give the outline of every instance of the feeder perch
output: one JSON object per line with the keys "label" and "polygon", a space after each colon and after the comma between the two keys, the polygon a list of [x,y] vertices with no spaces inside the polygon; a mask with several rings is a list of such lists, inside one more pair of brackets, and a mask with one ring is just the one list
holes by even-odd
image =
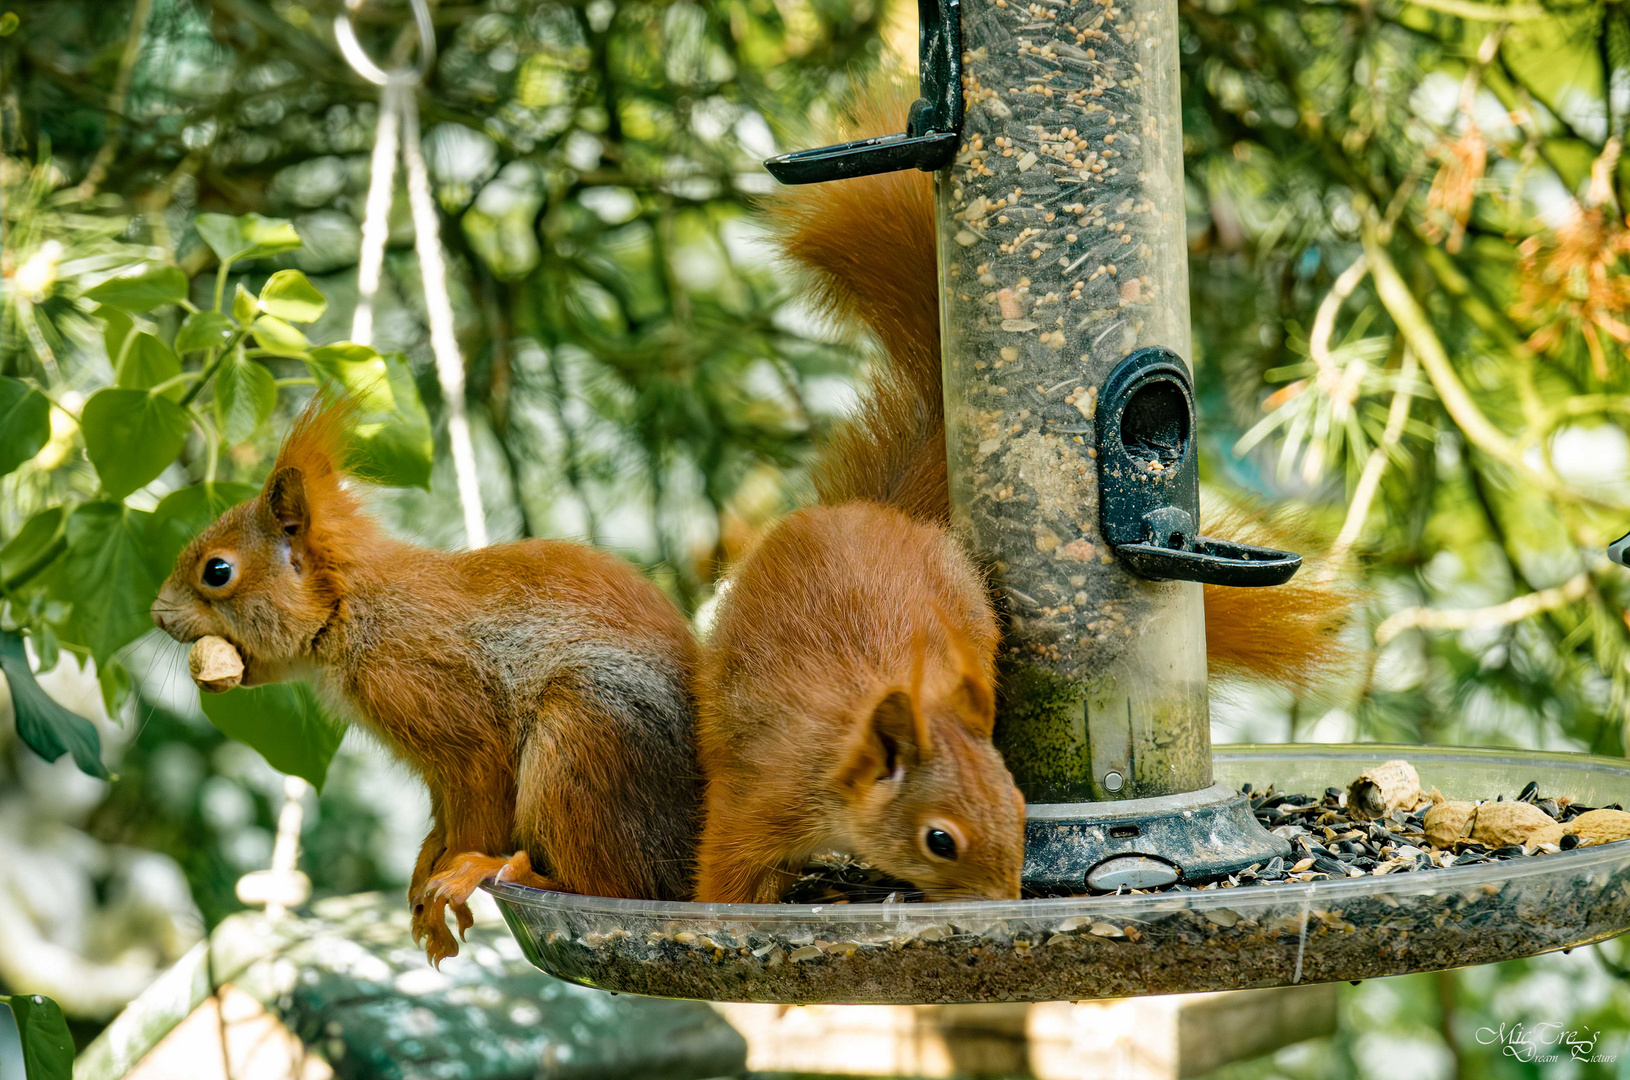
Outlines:
{"label": "feeder perch", "polygon": [[[1068,1000],[1353,979],[1481,963],[1597,941],[1630,927],[1630,844],[1398,874],[1201,891],[1192,888],[1290,855],[1291,843],[1261,826],[1240,784],[1318,794],[1392,758],[1409,758],[1424,784],[1456,798],[1487,799],[1537,780],[1545,794],[1596,806],[1630,799],[1630,767],[1596,758],[1367,747],[1211,749],[1202,584],[1272,588],[1297,573],[1299,555],[1207,538],[1199,515],[1196,422],[1191,375],[1175,0],[1039,6],[992,0],[920,0],[921,93],[905,133],[773,158],[768,169],[786,183],[822,182],[911,167],[935,172],[952,526],[987,567],[1006,620],[995,740],[1028,803],[1023,901],[940,904],[718,905],[621,901],[491,886],[527,956],[551,974],[609,990],[736,1001],[925,1003]],[[1168,886],[1190,889],[1132,897],[1113,892]]]}

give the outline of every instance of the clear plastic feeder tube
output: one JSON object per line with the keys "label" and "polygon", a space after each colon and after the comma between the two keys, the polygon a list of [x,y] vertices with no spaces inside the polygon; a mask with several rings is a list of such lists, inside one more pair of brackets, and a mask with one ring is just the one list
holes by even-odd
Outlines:
{"label": "clear plastic feeder tube", "polygon": [[1140,579],[1118,561],[1100,535],[1094,421],[1098,391],[1110,371],[1134,350],[1158,344],[1190,357],[1175,0],[962,0],[966,114],[961,151],[937,181],[948,443],[954,524],[991,570],[1011,622],[1003,659],[1004,700],[997,741],[1032,803],[1135,798],[1194,791],[1211,784],[1202,594],[1199,584]]}

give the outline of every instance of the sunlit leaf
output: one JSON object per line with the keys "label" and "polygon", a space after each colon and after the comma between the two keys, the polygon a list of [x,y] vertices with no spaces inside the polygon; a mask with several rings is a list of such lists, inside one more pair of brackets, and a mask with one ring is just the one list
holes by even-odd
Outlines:
{"label": "sunlit leaf", "polygon": [[256,749],[276,770],[303,778],[320,791],[330,763],[343,738],[344,726],[326,715],[310,688],[303,683],[282,683],[250,688],[241,687],[222,694],[203,693],[200,700],[206,717],[225,734]]}
{"label": "sunlit leaf", "polygon": [[232,318],[240,325],[246,327],[253,321],[257,312],[257,301],[254,294],[250,293],[242,282],[235,283],[231,309]]}
{"label": "sunlit leaf", "polygon": [[89,398],[81,414],[81,421],[87,452],[101,479],[104,491],[110,498],[121,499],[157,478],[182,450],[190,425],[188,414],[173,401],[145,390],[106,387]]}
{"label": "sunlit leaf", "polygon": [[98,666],[108,661],[116,652],[153,627],[148,612],[162,579],[154,570],[152,515],[110,501],[96,501],[76,507],[67,520],[67,556],[55,576],[55,590],[73,603],[79,631]]}
{"label": "sunlit leaf", "polygon": [[50,436],[49,400],[27,382],[7,377],[0,377],[0,477],[8,473],[33,457],[44,447]]}
{"label": "sunlit leaf", "polygon": [[432,437],[430,423],[405,357],[395,353],[382,356],[370,347],[347,342],[313,349],[307,366],[325,386],[325,393],[343,393],[356,403],[358,415],[353,437],[355,456],[351,466],[358,475],[385,485],[428,487],[432,460]]}
{"label": "sunlit leaf", "polygon": [[235,329],[233,321],[224,313],[205,310],[191,313],[177,332],[174,345],[175,351],[182,354],[212,348],[222,347],[229,341]]}
{"label": "sunlit leaf", "polygon": [[263,315],[254,320],[253,331],[258,346],[277,355],[293,358],[304,358],[311,344],[299,330],[281,319],[270,315]]}
{"label": "sunlit leaf", "polygon": [[112,278],[86,291],[86,297],[99,303],[130,312],[145,312],[163,305],[180,303],[188,298],[189,284],[186,274],[177,266],[158,266],[133,274]]}
{"label": "sunlit leaf", "polygon": [[116,367],[121,357],[124,346],[135,330],[135,322],[129,314],[115,307],[104,305],[98,308],[96,315],[103,321],[103,338],[109,363]]}
{"label": "sunlit leaf", "polygon": [[275,272],[260,292],[258,299],[259,309],[269,315],[293,322],[310,323],[320,318],[327,306],[325,298],[299,270],[287,269]]}
{"label": "sunlit leaf", "polygon": [[62,506],[54,506],[41,511],[30,518],[0,550],[0,581],[10,581],[22,575],[32,575],[38,572],[43,562],[48,561],[63,535],[66,512]]}
{"label": "sunlit leaf", "polygon": [[74,1044],[61,1010],[53,1000],[44,996],[17,994],[8,999],[21,1041],[23,1056],[24,1080],[71,1080]]}
{"label": "sunlit leaf", "polygon": [[175,377],[181,370],[180,362],[174,350],[153,334],[139,331],[129,342],[116,371],[117,385],[124,388],[145,390]]}
{"label": "sunlit leaf", "polygon": [[9,686],[18,737],[45,761],[55,762],[63,753],[69,753],[83,773],[105,779],[108,774],[100,759],[101,749],[99,734],[91,722],[60,705],[39,686],[28,662],[22,634],[10,631],[0,631],[0,668]]}
{"label": "sunlit leaf", "polygon": [[119,658],[111,658],[96,666],[96,676],[104,707],[110,716],[116,716],[134,694],[134,680],[129,670]]}
{"label": "sunlit leaf", "polygon": [[199,235],[222,261],[237,261],[268,256],[300,247],[301,241],[292,224],[285,220],[268,218],[252,213],[237,217],[212,213],[198,215],[194,224]]}
{"label": "sunlit leaf", "polygon": [[231,444],[248,438],[269,418],[275,406],[277,393],[275,378],[265,365],[244,356],[240,348],[224,357],[215,379],[214,411],[223,437]]}

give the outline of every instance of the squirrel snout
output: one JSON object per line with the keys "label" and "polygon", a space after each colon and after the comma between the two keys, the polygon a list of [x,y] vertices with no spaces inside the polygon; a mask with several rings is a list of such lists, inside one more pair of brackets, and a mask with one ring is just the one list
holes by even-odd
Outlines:
{"label": "squirrel snout", "polygon": [[151,620],[156,627],[173,638],[180,639],[177,633],[180,621],[180,612],[175,602],[162,591],[151,606],[149,612]]}

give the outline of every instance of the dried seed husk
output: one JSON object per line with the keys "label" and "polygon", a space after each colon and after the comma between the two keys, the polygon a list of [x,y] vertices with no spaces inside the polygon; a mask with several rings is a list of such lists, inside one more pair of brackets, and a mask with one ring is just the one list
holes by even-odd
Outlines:
{"label": "dried seed husk", "polygon": [[1525,848],[1534,849],[1548,844],[1553,845],[1559,845],[1562,838],[1569,831],[1569,825],[1562,823],[1554,822],[1550,825],[1537,829],[1529,835],[1524,843]]}
{"label": "dried seed husk", "polygon": [[1368,819],[1380,818],[1393,810],[1413,810],[1420,798],[1420,786],[1418,772],[1408,761],[1393,759],[1363,773],[1350,784],[1347,795],[1347,808],[1356,816]]}
{"label": "dried seed husk", "polygon": [[1423,823],[1428,841],[1434,848],[1449,848],[1468,835],[1472,817],[1478,808],[1475,803],[1460,801],[1442,801],[1433,806],[1424,816]]}
{"label": "dried seed husk", "polygon": [[1566,830],[1579,837],[1580,846],[1597,845],[1630,839],[1630,812],[1607,809],[1599,809],[1586,812],[1564,825]]}
{"label": "dried seed husk", "polygon": [[1554,820],[1533,804],[1513,801],[1485,802],[1474,810],[1470,838],[1491,847],[1525,844],[1531,834],[1555,824]]}
{"label": "dried seed husk", "polygon": [[203,690],[214,693],[224,692],[240,685],[244,671],[244,666],[241,656],[231,643],[222,638],[214,636],[207,636],[196,639],[189,652],[189,670],[194,681]]}

